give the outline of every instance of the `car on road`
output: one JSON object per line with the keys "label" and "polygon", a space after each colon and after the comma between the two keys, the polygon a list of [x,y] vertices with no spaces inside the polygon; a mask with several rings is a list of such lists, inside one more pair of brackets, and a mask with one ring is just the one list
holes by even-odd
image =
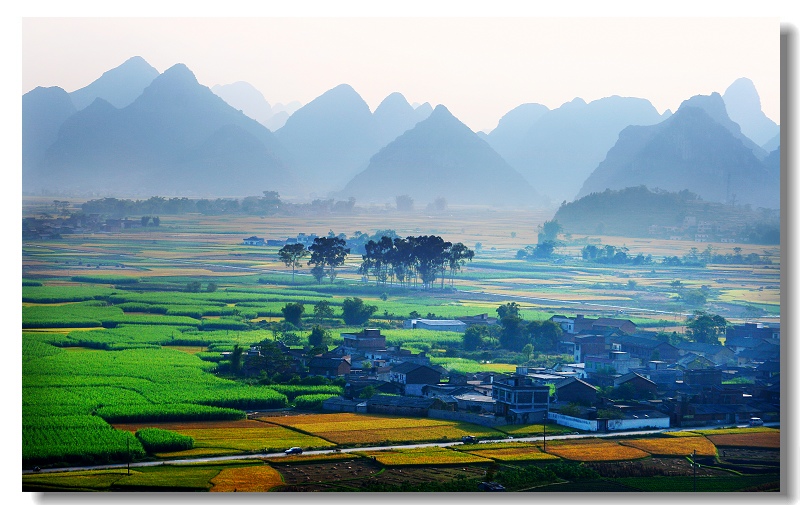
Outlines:
{"label": "car on road", "polygon": [[757,417],[754,417],[750,419],[749,424],[751,426],[763,426],[764,424],[763,420],[762,419]]}
{"label": "car on road", "polygon": [[478,441],[475,436],[468,435],[466,436],[462,436],[461,441],[465,444],[473,444],[478,443]]}
{"label": "car on road", "polygon": [[303,450],[299,447],[291,447],[283,452],[287,455],[298,454],[302,454]]}

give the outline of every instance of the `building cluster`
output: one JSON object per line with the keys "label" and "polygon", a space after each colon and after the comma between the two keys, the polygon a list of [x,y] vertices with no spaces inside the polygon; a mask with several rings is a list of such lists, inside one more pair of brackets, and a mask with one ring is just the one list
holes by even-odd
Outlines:
{"label": "building cluster", "polygon": [[[424,416],[459,420],[490,426],[549,421],[585,430],[596,431],[744,423],[756,416],[767,421],[778,420],[780,411],[779,324],[747,323],[730,327],[721,345],[685,343],[675,345],[638,330],[633,322],[623,319],[553,316],[552,320],[562,327],[561,351],[572,356],[574,362],[560,364],[548,369],[519,366],[514,373],[487,372],[471,374],[453,372],[433,364],[424,352],[416,353],[388,345],[379,329],[366,329],[358,333],[342,333],[343,344],[323,354],[302,358],[308,373],[328,377],[343,377],[347,381],[343,394],[324,403],[325,410]],[[421,320],[406,321],[419,329]],[[482,315],[470,319],[490,319]]]}
{"label": "building cluster", "polygon": [[97,233],[116,233],[125,230],[144,227],[141,219],[131,219],[103,218],[98,214],[73,214],[65,217],[30,217],[22,219],[22,240],[37,240],[58,239],[65,235]]}
{"label": "building cluster", "polygon": [[746,222],[742,219],[729,219],[724,222],[699,220],[694,216],[685,216],[682,222],[678,225],[671,226],[655,225],[649,226],[648,230],[649,236],[667,238],[671,240],[692,240],[696,242],[712,242],[733,243],[737,242],[737,238],[746,228]]}

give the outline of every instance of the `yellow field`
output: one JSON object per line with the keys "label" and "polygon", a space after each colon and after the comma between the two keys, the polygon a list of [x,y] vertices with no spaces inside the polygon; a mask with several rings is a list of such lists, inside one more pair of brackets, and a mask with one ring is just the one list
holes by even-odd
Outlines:
{"label": "yellow field", "polygon": [[532,445],[525,447],[518,447],[506,448],[471,450],[466,452],[488,458],[504,461],[534,461],[559,459],[555,455],[542,452],[538,447]]}
{"label": "yellow field", "polygon": [[674,432],[665,432],[664,435],[665,435],[673,437],[701,437],[702,435],[698,433],[690,431],[676,431]]}
{"label": "yellow field", "polygon": [[375,451],[371,451],[363,453],[366,457],[373,457],[383,465],[392,466],[417,465],[452,464],[487,463],[491,461],[485,458],[471,454],[439,447],[424,448],[397,450]]}
{"label": "yellow field", "polygon": [[672,438],[648,438],[620,441],[622,445],[630,446],[647,452],[653,455],[670,456],[686,456],[696,450],[698,455],[705,456],[716,456],[716,447],[709,440],[704,437],[674,437]]}
{"label": "yellow field", "polygon": [[318,454],[288,455],[278,458],[269,458],[267,461],[271,464],[278,465],[288,463],[301,462],[305,463],[309,462],[346,460],[353,459],[353,453],[333,453],[331,454]]}
{"label": "yellow field", "polygon": [[213,485],[210,492],[265,492],[276,486],[283,484],[282,476],[273,468],[266,464],[261,465],[231,468],[224,469],[215,477],[210,481]]}
{"label": "yellow field", "polygon": [[314,414],[297,416],[269,417],[260,418],[263,421],[291,427],[316,436],[337,444],[368,444],[388,442],[443,440],[456,440],[465,435],[499,435],[496,430],[466,423],[422,418],[413,418],[345,413],[336,414]]}
{"label": "yellow field", "polygon": [[776,431],[772,433],[765,432],[744,434],[707,435],[707,438],[717,446],[751,447],[777,449],[780,449],[780,433]]}
{"label": "yellow field", "polygon": [[637,448],[621,445],[615,442],[597,439],[587,439],[587,440],[563,442],[561,441],[556,441],[548,443],[547,452],[569,460],[582,461],[616,461],[637,459],[649,457],[650,454]]}
{"label": "yellow field", "polygon": [[355,431],[381,429],[416,428],[423,427],[445,426],[452,425],[454,422],[424,418],[411,418],[363,414],[341,413],[333,414],[315,414],[277,417],[264,417],[259,419],[265,422],[295,427],[311,433],[337,431]]}
{"label": "yellow field", "polygon": [[153,426],[193,437],[195,441],[195,447],[188,451],[169,453],[169,456],[180,456],[197,455],[199,451],[205,451],[200,454],[224,453],[229,454],[239,452],[269,450],[275,451],[294,446],[309,447],[328,447],[335,445],[326,440],[299,432],[280,426],[272,425],[253,420],[241,420],[235,421],[176,423],[131,424],[116,425],[116,429],[122,429],[134,432],[144,427]]}

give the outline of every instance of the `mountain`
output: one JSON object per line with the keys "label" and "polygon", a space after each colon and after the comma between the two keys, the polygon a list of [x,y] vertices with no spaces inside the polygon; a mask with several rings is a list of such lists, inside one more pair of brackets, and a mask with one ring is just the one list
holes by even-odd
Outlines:
{"label": "mountain", "polygon": [[212,92],[221,98],[227,103],[234,108],[240,110],[249,117],[266,126],[269,119],[273,114],[272,108],[263,95],[263,94],[250,84],[243,81],[239,81],[231,84],[221,85],[216,85],[211,88]]}
{"label": "mountain", "polygon": [[[503,117],[508,119],[487,137],[490,145],[517,170],[541,193],[556,201],[572,199],[588,176],[615,143],[621,130],[630,125],[649,125],[657,123],[663,119],[649,101],[643,99],[613,96],[587,103],[579,97],[553,110],[542,111],[540,107],[530,106],[520,110],[515,110]],[[535,115],[541,112],[541,116],[534,120]]]}
{"label": "mountain", "polygon": [[544,105],[533,103],[527,103],[518,106],[505,114],[499,121],[498,124],[485,138],[498,153],[512,153],[524,143],[526,135],[536,122],[545,114],[550,110]]}
{"label": "mountain", "polygon": [[565,233],[593,235],[617,235],[629,237],[667,238],[677,236],[687,239],[693,239],[700,223],[710,223],[710,241],[716,242],[722,239],[734,239],[738,242],[769,244],[779,244],[779,212],[766,213],[740,205],[732,205],[706,201],[689,191],[672,192],[662,191],[651,191],[642,186],[593,193],[569,203],[562,204],[552,219],[562,225]]}
{"label": "mountain", "polygon": [[770,169],[756,157],[752,150],[724,124],[715,121],[704,108],[695,105],[714,103],[713,96],[711,100],[689,99],[669,119],[653,126],[630,126],[621,132],[618,141],[586,181],[579,193],[578,198],[594,193],[642,185],[668,191],[689,190],[707,201],[747,203],[757,207],[779,208],[779,174]]}
{"label": "mountain", "polygon": [[99,78],[87,86],[70,93],[73,102],[78,110],[82,110],[91,104],[97,98],[101,98],[118,108],[122,108],[132,103],[159,74],[157,70],[151,66],[141,57],[136,56],[126,60],[123,64],[102,74]]}
{"label": "mountain", "polygon": [[779,148],[780,144],[780,133],[778,133],[761,146],[765,151],[770,152],[774,151],[775,149]]}
{"label": "mountain", "polygon": [[740,125],[742,133],[758,145],[762,146],[779,133],[780,127],[763,113],[761,106],[760,97],[752,81],[744,77],[736,80],[724,92],[723,98],[729,118]]}
{"label": "mountain", "polygon": [[752,151],[757,158],[762,159],[767,156],[767,152],[748,137],[742,133],[741,126],[730,118],[727,112],[727,107],[722,96],[715,92],[710,95],[696,95],[684,101],[680,107],[697,107],[703,109],[714,121],[723,126],[736,138]]}
{"label": "mountain", "polygon": [[324,194],[342,186],[367,165],[371,156],[377,152],[382,145],[377,123],[365,101],[350,85],[342,84],[326,92],[299,109],[287,119],[286,124],[275,132],[276,137],[292,154],[297,163],[298,174],[307,184],[310,191]]}
{"label": "mountain", "polygon": [[395,139],[404,132],[414,127],[421,119],[414,109],[408,102],[402,94],[395,92],[386,97],[379,105],[373,113],[374,118],[379,130],[380,139],[379,141],[382,146],[387,144]]}
{"label": "mountain", "polygon": [[426,102],[422,104],[411,104],[419,121],[421,121],[428,118],[434,109],[429,102]]}
{"label": "mountain", "polygon": [[536,191],[485,142],[455,117],[442,105],[438,105],[429,117],[401,135],[372,157],[367,168],[352,179],[339,194],[343,198],[355,197],[357,201],[383,202],[392,200],[398,195],[407,194],[419,203],[432,202],[438,197],[444,197],[450,204],[516,205],[540,205],[544,203]]}
{"label": "mountain", "polygon": [[30,191],[52,188],[73,192],[133,195],[184,195],[233,196],[252,195],[264,190],[277,190],[286,193],[299,191],[288,167],[289,155],[269,130],[226,103],[208,88],[199,84],[194,75],[185,65],[177,64],[158,76],[132,104],[120,110],[99,97],[89,106],[68,118],[61,127],[58,138],[48,150],[43,162],[23,175],[23,189]]}
{"label": "mountain", "polygon": [[76,109],[68,93],[60,87],[38,87],[23,95],[22,100],[22,161],[23,173],[30,167],[34,166],[41,162],[47,148],[56,141],[59,129],[66,119],[76,113]]}

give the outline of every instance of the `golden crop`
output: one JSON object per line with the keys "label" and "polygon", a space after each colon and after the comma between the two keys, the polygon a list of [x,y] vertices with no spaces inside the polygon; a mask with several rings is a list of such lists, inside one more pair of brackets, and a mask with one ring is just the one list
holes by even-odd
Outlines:
{"label": "golden crop", "polygon": [[742,434],[707,435],[707,438],[717,446],[751,447],[777,449],[780,449],[780,432],[772,429],[773,433],[765,432],[761,432]]}
{"label": "golden crop", "polygon": [[587,439],[587,440],[564,442],[554,442],[548,443],[547,452],[558,456],[567,459],[579,461],[613,461],[638,459],[650,456],[650,454],[634,447],[624,446],[616,442],[596,439]]}
{"label": "golden crop", "polygon": [[526,447],[516,447],[492,449],[485,450],[467,451],[471,454],[502,461],[518,461],[541,460],[546,460],[559,459],[555,455],[543,452],[533,445]]}
{"label": "golden crop", "polygon": [[453,464],[487,463],[491,460],[475,455],[471,454],[439,447],[428,447],[424,448],[401,450],[372,451],[364,453],[367,457],[373,457],[382,464],[389,466],[414,465]]}
{"label": "golden crop", "polygon": [[213,485],[210,492],[265,492],[276,486],[283,484],[283,479],[278,471],[266,464],[241,467],[229,468],[222,469],[219,474],[210,481]]}
{"label": "golden crop", "polygon": [[716,456],[716,448],[709,440],[704,437],[674,437],[672,438],[648,438],[620,441],[621,444],[637,448],[654,455],[673,456],[686,456],[696,450],[698,455],[705,456]]}
{"label": "golden crop", "polygon": [[347,413],[337,414],[315,414],[298,416],[268,417],[262,418],[263,421],[294,428],[338,444],[365,444],[390,442],[440,440],[457,440],[466,435],[489,435],[498,434],[495,430],[465,423],[423,418],[408,418],[392,416],[362,415]]}

